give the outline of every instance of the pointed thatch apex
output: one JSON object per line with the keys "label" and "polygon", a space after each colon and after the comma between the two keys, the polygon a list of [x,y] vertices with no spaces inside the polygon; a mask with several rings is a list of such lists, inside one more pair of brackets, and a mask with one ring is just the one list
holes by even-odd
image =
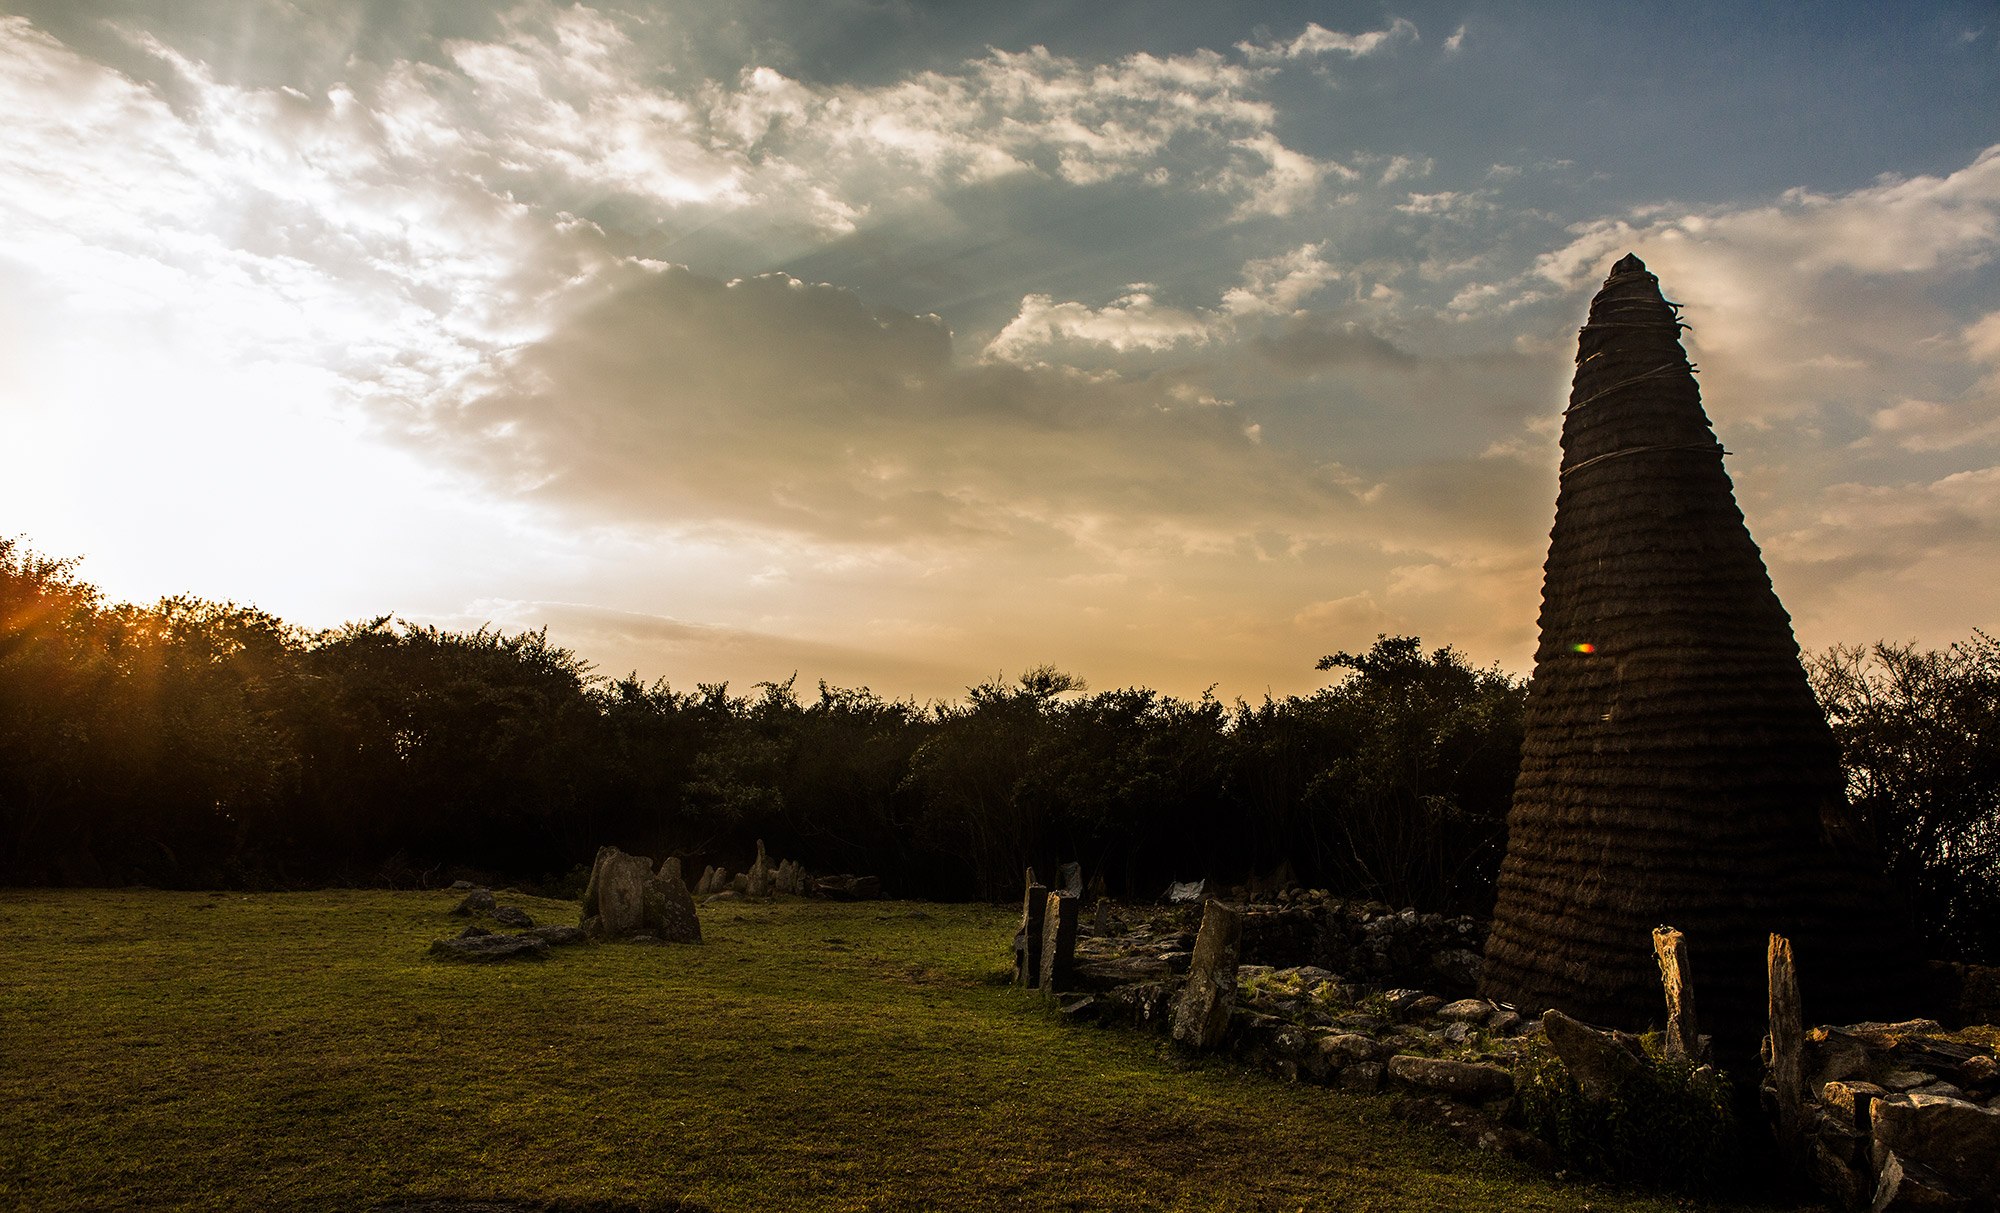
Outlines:
{"label": "pointed thatch apex", "polygon": [[1615,263],[1580,332],[1576,374],[1564,420],[1559,495],[1545,573],[1540,640],[1486,970],[1486,992],[1535,1013],[1553,1006],[1582,1019],[1637,1028],[1658,1020],[1664,1007],[1649,933],[1663,923],[1683,930],[1693,956],[1706,1030],[1740,1057],[1762,1033],[1763,959],[1770,931],[1793,938],[1807,982],[1808,1013],[1825,1023],[1873,1010],[1909,973],[1900,925],[1849,823],[1834,743],[1804,674],[1788,620],[1745,525],[1682,345],[1678,312],[1636,255]]}

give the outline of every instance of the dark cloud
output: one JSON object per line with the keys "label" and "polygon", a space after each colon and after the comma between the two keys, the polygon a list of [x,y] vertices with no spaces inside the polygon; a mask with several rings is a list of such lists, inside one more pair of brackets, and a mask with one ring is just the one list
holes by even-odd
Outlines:
{"label": "dark cloud", "polygon": [[1295,318],[1278,334],[1255,337],[1253,345],[1258,352],[1284,370],[1296,373],[1311,373],[1337,367],[1356,366],[1399,369],[1414,367],[1419,359],[1387,339],[1352,322],[1340,322],[1324,316],[1304,315]]}
{"label": "dark cloud", "polygon": [[888,540],[921,535],[1047,537],[1115,516],[1124,525],[1246,526],[1307,520],[1315,527],[1355,507],[1354,495],[1294,456],[1260,447],[1238,411],[1171,373],[1130,376],[954,361],[951,335],[939,319],[874,308],[849,291],[775,275],[725,282],[676,267],[631,268],[625,284],[491,367],[455,406],[431,408],[415,431],[425,442],[530,496],[618,518],[689,525],[739,524],[824,538]]}

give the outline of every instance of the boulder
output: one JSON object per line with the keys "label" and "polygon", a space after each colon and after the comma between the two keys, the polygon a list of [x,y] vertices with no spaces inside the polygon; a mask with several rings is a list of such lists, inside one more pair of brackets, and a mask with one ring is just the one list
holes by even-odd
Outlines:
{"label": "boulder", "polygon": [[429,948],[430,956],[443,960],[477,963],[489,963],[512,959],[543,959],[546,955],[550,944],[532,936],[487,934],[434,941]]}
{"label": "boulder", "polygon": [[1388,1058],[1387,1074],[1400,1082],[1427,1090],[1439,1092],[1467,1102],[1481,1103],[1511,1095],[1514,1089],[1513,1075],[1507,1069],[1488,1063],[1399,1054]]}
{"label": "boulder", "polygon": [[1934,1174],[1959,1195],[1992,1207],[2000,1204],[2000,1111],[1944,1096],[1909,1093],[1890,1095],[1874,1100],[1870,1106],[1872,1155],[1879,1173],[1885,1174],[1891,1155],[1899,1159],[1907,1172],[1912,1164]]}
{"label": "boulder", "polygon": [[668,872],[663,864],[662,874],[652,877],[647,883],[645,891],[645,925],[663,941],[671,943],[702,943],[701,930],[693,896],[680,879],[677,871]]}
{"label": "boulder", "polygon": [[650,860],[645,857],[629,855],[614,846],[604,846],[597,853],[583,899],[581,925],[595,937],[622,938],[640,931],[645,922],[646,888],[653,876]]}
{"label": "boulder", "polygon": [[475,888],[465,896],[451,912],[455,915],[466,917],[491,913],[496,905],[495,895],[490,891],[482,888]]}
{"label": "boulder", "polygon": [[1981,1206],[1954,1191],[1944,1179],[1920,1164],[1907,1161],[1891,1152],[1885,1159],[1878,1175],[1870,1213],[1918,1213],[1922,1211],[1959,1211],[1974,1213],[1981,1209],[1992,1209],[1991,1205]]}
{"label": "boulder", "polygon": [[837,900],[878,900],[882,894],[880,879],[874,876],[859,876],[844,874],[819,878],[813,882],[812,891],[817,896]]}
{"label": "boulder", "polygon": [[1238,953],[1243,919],[1242,911],[1210,899],[1205,905],[1186,984],[1175,1006],[1172,1033],[1174,1040],[1193,1049],[1212,1049],[1224,1039],[1236,998]]}
{"label": "boulder", "polygon": [[1570,1074],[1579,1084],[1585,1097],[1594,1101],[1608,1101],[1627,1081],[1643,1075],[1647,1063],[1635,1040],[1628,1040],[1624,1035],[1601,1031],[1583,1024],[1552,1008],[1544,1015],[1542,1023],[1544,1034]]}
{"label": "boulder", "polygon": [[1067,862],[1059,865],[1058,881],[1054,889],[1080,899],[1084,896],[1084,883],[1081,865],[1075,862]]}
{"label": "boulder", "polygon": [[600,847],[584,897],[581,927],[592,938],[631,939],[643,935],[669,942],[699,943],[701,938],[692,895],[667,865],[662,865],[662,874],[655,874],[648,857],[628,855],[614,847]]}

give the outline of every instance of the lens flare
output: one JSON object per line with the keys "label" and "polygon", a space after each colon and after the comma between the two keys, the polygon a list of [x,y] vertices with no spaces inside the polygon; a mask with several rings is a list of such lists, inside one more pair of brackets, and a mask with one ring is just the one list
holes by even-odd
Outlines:
{"label": "lens flare", "polygon": [[1571,646],[1574,652],[1585,654],[1590,654],[1596,652],[1596,646],[1588,642],[1580,642]]}

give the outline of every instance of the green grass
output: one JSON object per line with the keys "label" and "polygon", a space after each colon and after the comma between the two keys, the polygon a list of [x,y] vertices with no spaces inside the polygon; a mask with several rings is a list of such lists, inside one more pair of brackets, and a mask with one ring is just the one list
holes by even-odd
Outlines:
{"label": "green grass", "polygon": [[[905,903],[720,905],[704,909],[705,946],[560,948],[548,962],[466,967],[427,960],[425,945],[458,929],[450,895],[340,891],[259,895],[119,892],[0,892],[0,1207],[28,1209],[356,1209],[421,1199],[686,1201],[715,1209],[1667,1209],[1693,1206],[1556,1181],[1390,1117],[1386,1103],[1178,1061],[1147,1036],[1073,1027],[1004,982],[1012,916],[997,909]],[[575,904],[506,897],[545,922],[573,922]]]}

